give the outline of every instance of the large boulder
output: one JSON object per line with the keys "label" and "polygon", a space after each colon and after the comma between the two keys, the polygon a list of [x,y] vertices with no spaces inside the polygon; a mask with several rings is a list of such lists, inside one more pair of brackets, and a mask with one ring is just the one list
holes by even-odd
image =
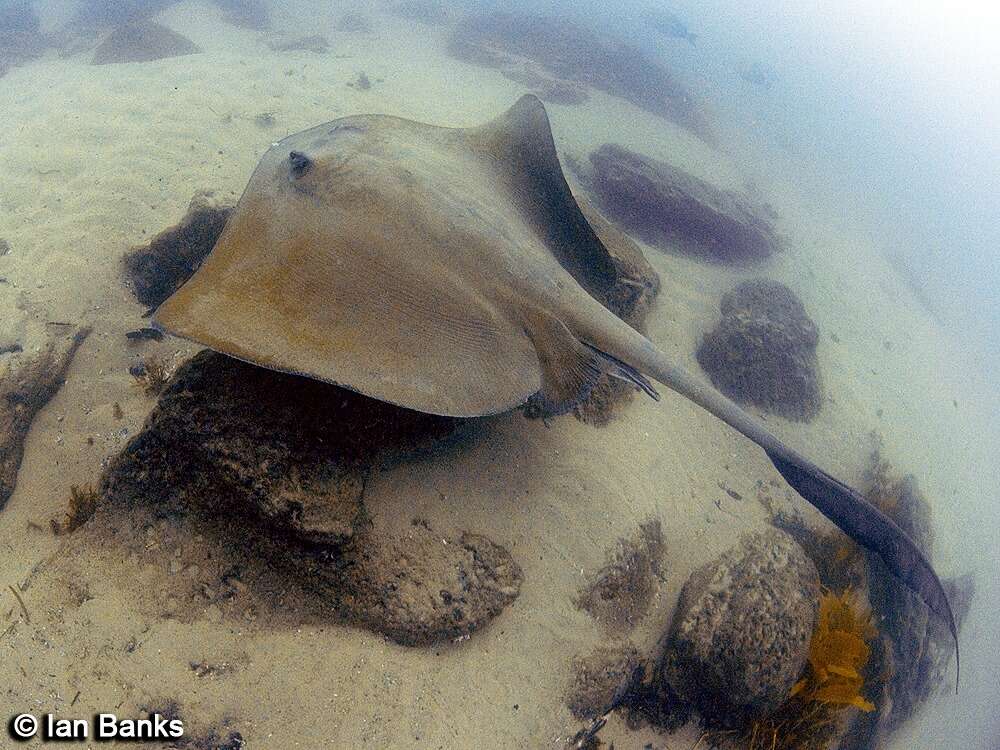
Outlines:
{"label": "large boulder", "polygon": [[718,559],[697,570],[684,586],[666,643],[660,673],[670,692],[693,705],[706,720],[734,727],[774,710],[784,701],[805,667],[818,610],[819,582],[815,567],[792,537],[775,529],[748,535]]}
{"label": "large boulder", "polygon": [[780,241],[773,224],[773,212],[742,195],[720,189],[672,165],[635,152],[616,144],[605,144],[590,154],[589,165],[577,163],[578,176],[594,196],[600,210],[625,231],[654,246],[667,250],[677,250],[707,261],[731,264],[744,264],[765,259],[780,249]]}
{"label": "large boulder", "polygon": [[[405,645],[421,645],[468,635],[486,624],[518,596],[522,572],[507,550],[483,536],[467,532],[451,537],[417,522],[401,536],[374,529],[365,510],[364,495],[368,477],[398,460],[418,460],[420,452],[456,432],[460,421],[406,410],[318,381],[267,370],[205,350],[177,370],[142,430],[110,463],[101,481],[99,509],[88,526],[101,528],[149,570],[166,569],[172,574],[143,588],[164,590],[170,616],[193,619],[207,605],[228,608],[234,586],[250,594],[290,586],[308,591],[317,616],[360,624]],[[266,606],[274,597],[259,596],[254,609]],[[157,551],[178,549],[177,558]]]}
{"label": "large boulder", "polygon": [[704,337],[697,351],[697,360],[717,388],[737,402],[754,406],[792,420],[808,421],[818,413],[822,402],[816,351],[819,336],[817,327],[808,317],[802,304],[791,290],[783,284],[765,279],[757,279],[742,283],[724,296],[721,302],[722,319],[718,326]]}

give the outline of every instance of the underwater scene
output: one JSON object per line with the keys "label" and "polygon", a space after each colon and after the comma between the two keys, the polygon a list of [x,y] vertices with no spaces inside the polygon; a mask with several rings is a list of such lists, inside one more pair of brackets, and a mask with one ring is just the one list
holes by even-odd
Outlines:
{"label": "underwater scene", "polygon": [[195,750],[367,748],[612,750],[997,750],[1000,746],[1000,387],[1000,134],[1000,10],[982,3],[629,0],[619,3],[501,0],[0,0],[0,747],[110,746]]}

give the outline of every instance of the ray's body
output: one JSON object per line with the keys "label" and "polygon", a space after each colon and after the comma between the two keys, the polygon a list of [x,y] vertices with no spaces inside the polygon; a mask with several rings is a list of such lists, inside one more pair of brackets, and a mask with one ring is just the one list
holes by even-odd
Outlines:
{"label": "ray's body", "polygon": [[195,276],[157,310],[156,322],[168,331],[256,364],[344,385],[370,396],[424,412],[465,417],[502,412],[535,396],[545,411],[559,414],[579,401],[603,372],[615,375],[656,396],[647,376],[689,398],[763,448],[780,473],[803,496],[858,543],[879,554],[893,573],[947,621],[958,642],[949,602],[929,562],[899,527],[861,496],[782,443],[747,413],[706,383],[673,364],[656,346],[607,310],[590,294],[609,255],[570,191],[560,167],[545,109],[537,98],[528,95],[498,119],[475,129],[442,128],[388,116],[366,115],[343,118],[283,139],[263,156],[218,243]]}

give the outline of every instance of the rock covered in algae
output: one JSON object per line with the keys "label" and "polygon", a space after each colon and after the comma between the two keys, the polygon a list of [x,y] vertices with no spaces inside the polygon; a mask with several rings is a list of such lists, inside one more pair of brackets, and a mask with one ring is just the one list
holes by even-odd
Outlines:
{"label": "rock covered in algae", "polygon": [[133,63],[148,62],[166,58],[198,53],[202,50],[190,40],[165,26],[155,22],[143,20],[123,24],[112,31],[95,51],[92,61],[93,66],[116,63]]}
{"label": "rock covered in algae", "polygon": [[600,210],[625,231],[654,246],[670,250],[677,249],[706,261],[731,264],[745,264],[765,259],[780,249],[780,241],[768,212],[737,193],[719,189],[668,163],[654,159],[616,144],[604,144],[589,155],[590,165],[578,164],[579,176],[594,196]]}
{"label": "rock covered in algae", "polygon": [[643,660],[636,646],[629,641],[603,643],[586,656],[579,656],[574,659],[572,681],[566,696],[566,704],[575,718],[582,720],[591,720],[601,715],[610,708],[629,682],[633,680],[636,670],[643,666]]}
{"label": "rock covered in algae", "polygon": [[765,279],[745,281],[722,297],[721,305],[722,319],[718,326],[704,337],[697,352],[697,360],[717,388],[737,402],[754,405],[766,411],[797,421],[808,421],[818,413],[822,402],[816,351],[819,336],[817,328],[807,315],[802,304],[792,291],[781,283]]}
{"label": "rock covered in algae", "polygon": [[705,719],[733,725],[774,710],[785,700],[805,666],[818,609],[819,583],[815,567],[791,536],[775,529],[743,536],[740,542],[716,560],[695,571],[683,588],[665,648],[661,675],[673,693],[695,706]]}
{"label": "rock covered in algae", "polygon": [[[177,370],[142,430],[109,465],[100,484],[105,525],[114,514],[154,515],[170,521],[173,537],[206,538],[200,545],[208,548],[193,561],[206,587],[216,591],[241,570],[242,580],[283,581],[310,591],[321,614],[367,627],[405,645],[421,645],[470,633],[482,627],[516,598],[521,580],[520,568],[504,548],[481,535],[466,533],[452,538],[418,525],[398,536],[373,529],[364,508],[365,481],[376,471],[396,460],[409,459],[454,433],[460,421],[406,410],[318,381],[266,370],[205,350]],[[198,591],[177,593],[175,599],[198,598]],[[193,549],[199,545],[187,540],[183,547]]]}

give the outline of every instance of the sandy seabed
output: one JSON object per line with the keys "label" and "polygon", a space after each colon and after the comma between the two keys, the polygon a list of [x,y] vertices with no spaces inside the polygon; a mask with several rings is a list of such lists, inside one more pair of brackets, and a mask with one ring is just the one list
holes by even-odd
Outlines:
{"label": "sandy seabed", "polygon": [[[50,321],[83,321],[93,327],[59,392],[32,425],[15,494],[0,515],[0,719],[28,710],[77,717],[111,709],[127,717],[176,702],[192,737],[238,731],[250,748],[391,747],[468,748],[560,748],[579,727],[564,703],[573,658],[609,638],[606,630],[574,605],[574,597],[611,548],[649,518],[660,519],[665,537],[664,578],[647,616],[626,637],[648,650],[669,621],[681,587],[693,569],[724,551],[743,531],[767,524],[756,488],[780,479],[758,448],[685,400],[666,392],[660,403],[637,399],[605,429],[562,418],[547,426],[514,413],[494,419],[469,449],[377,474],[364,499],[376,527],[401,532],[417,516],[444,534],[483,533],[509,550],[525,573],[516,602],[471,639],[430,648],[405,648],[359,628],[289,622],[280,599],[236,622],[207,609],[184,622],[140,608],[124,551],[71,548],[49,531],[49,519],[64,514],[71,485],[96,484],[104,465],[137,432],[154,405],[127,373],[142,354],[155,353],[178,365],[197,348],[171,338],[137,348],[123,334],[142,325],[142,311],[121,281],[119,262],[125,251],[179,220],[194,192],[207,188],[235,202],[259,156],[274,140],[320,122],[359,112],[383,112],[456,127],[480,123],[508,107],[522,91],[498,72],[457,63],[443,54],[444,31],[372,12],[373,34],[336,33],[334,11],[275,18],[290,34],[326,33],[331,53],[273,52],[262,34],[230,27],[213,8],[185,2],[160,18],[203,48],[202,54],[141,64],[90,66],[87,52],[63,60],[53,53],[0,79],[0,233],[13,251],[0,259],[0,334],[30,352],[44,344]],[[766,274],[793,287],[822,333],[818,353],[828,401],[809,425],[767,418],[776,434],[847,482],[859,481],[878,432],[886,455],[899,470],[916,473],[935,510],[937,566],[943,577],[973,569],[982,575],[980,592],[964,632],[961,695],[944,697],[900,739],[900,747],[980,747],[996,694],[996,627],[987,615],[1000,600],[996,577],[997,417],[997,390],[971,369],[961,344],[924,309],[871,236],[799,193],[794,159],[728,148],[724,122],[720,149],[621,101],[596,92],[583,106],[548,106],[560,153],[581,156],[610,140],[669,161],[721,187],[740,188],[751,178],[779,213],[789,249],[752,272],[716,267],[644,247],[664,286],[649,320],[649,337],[693,372],[698,340],[717,321],[719,297],[747,275]],[[619,747],[691,748],[699,737],[694,728],[669,736],[629,731],[615,716],[601,737]],[[375,84],[367,92],[346,86],[362,70]],[[70,553],[76,568],[45,572]],[[30,623],[8,591],[19,585]],[[273,126],[257,124],[260,113],[272,113]],[[227,665],[216,673],[191,667]]]}

